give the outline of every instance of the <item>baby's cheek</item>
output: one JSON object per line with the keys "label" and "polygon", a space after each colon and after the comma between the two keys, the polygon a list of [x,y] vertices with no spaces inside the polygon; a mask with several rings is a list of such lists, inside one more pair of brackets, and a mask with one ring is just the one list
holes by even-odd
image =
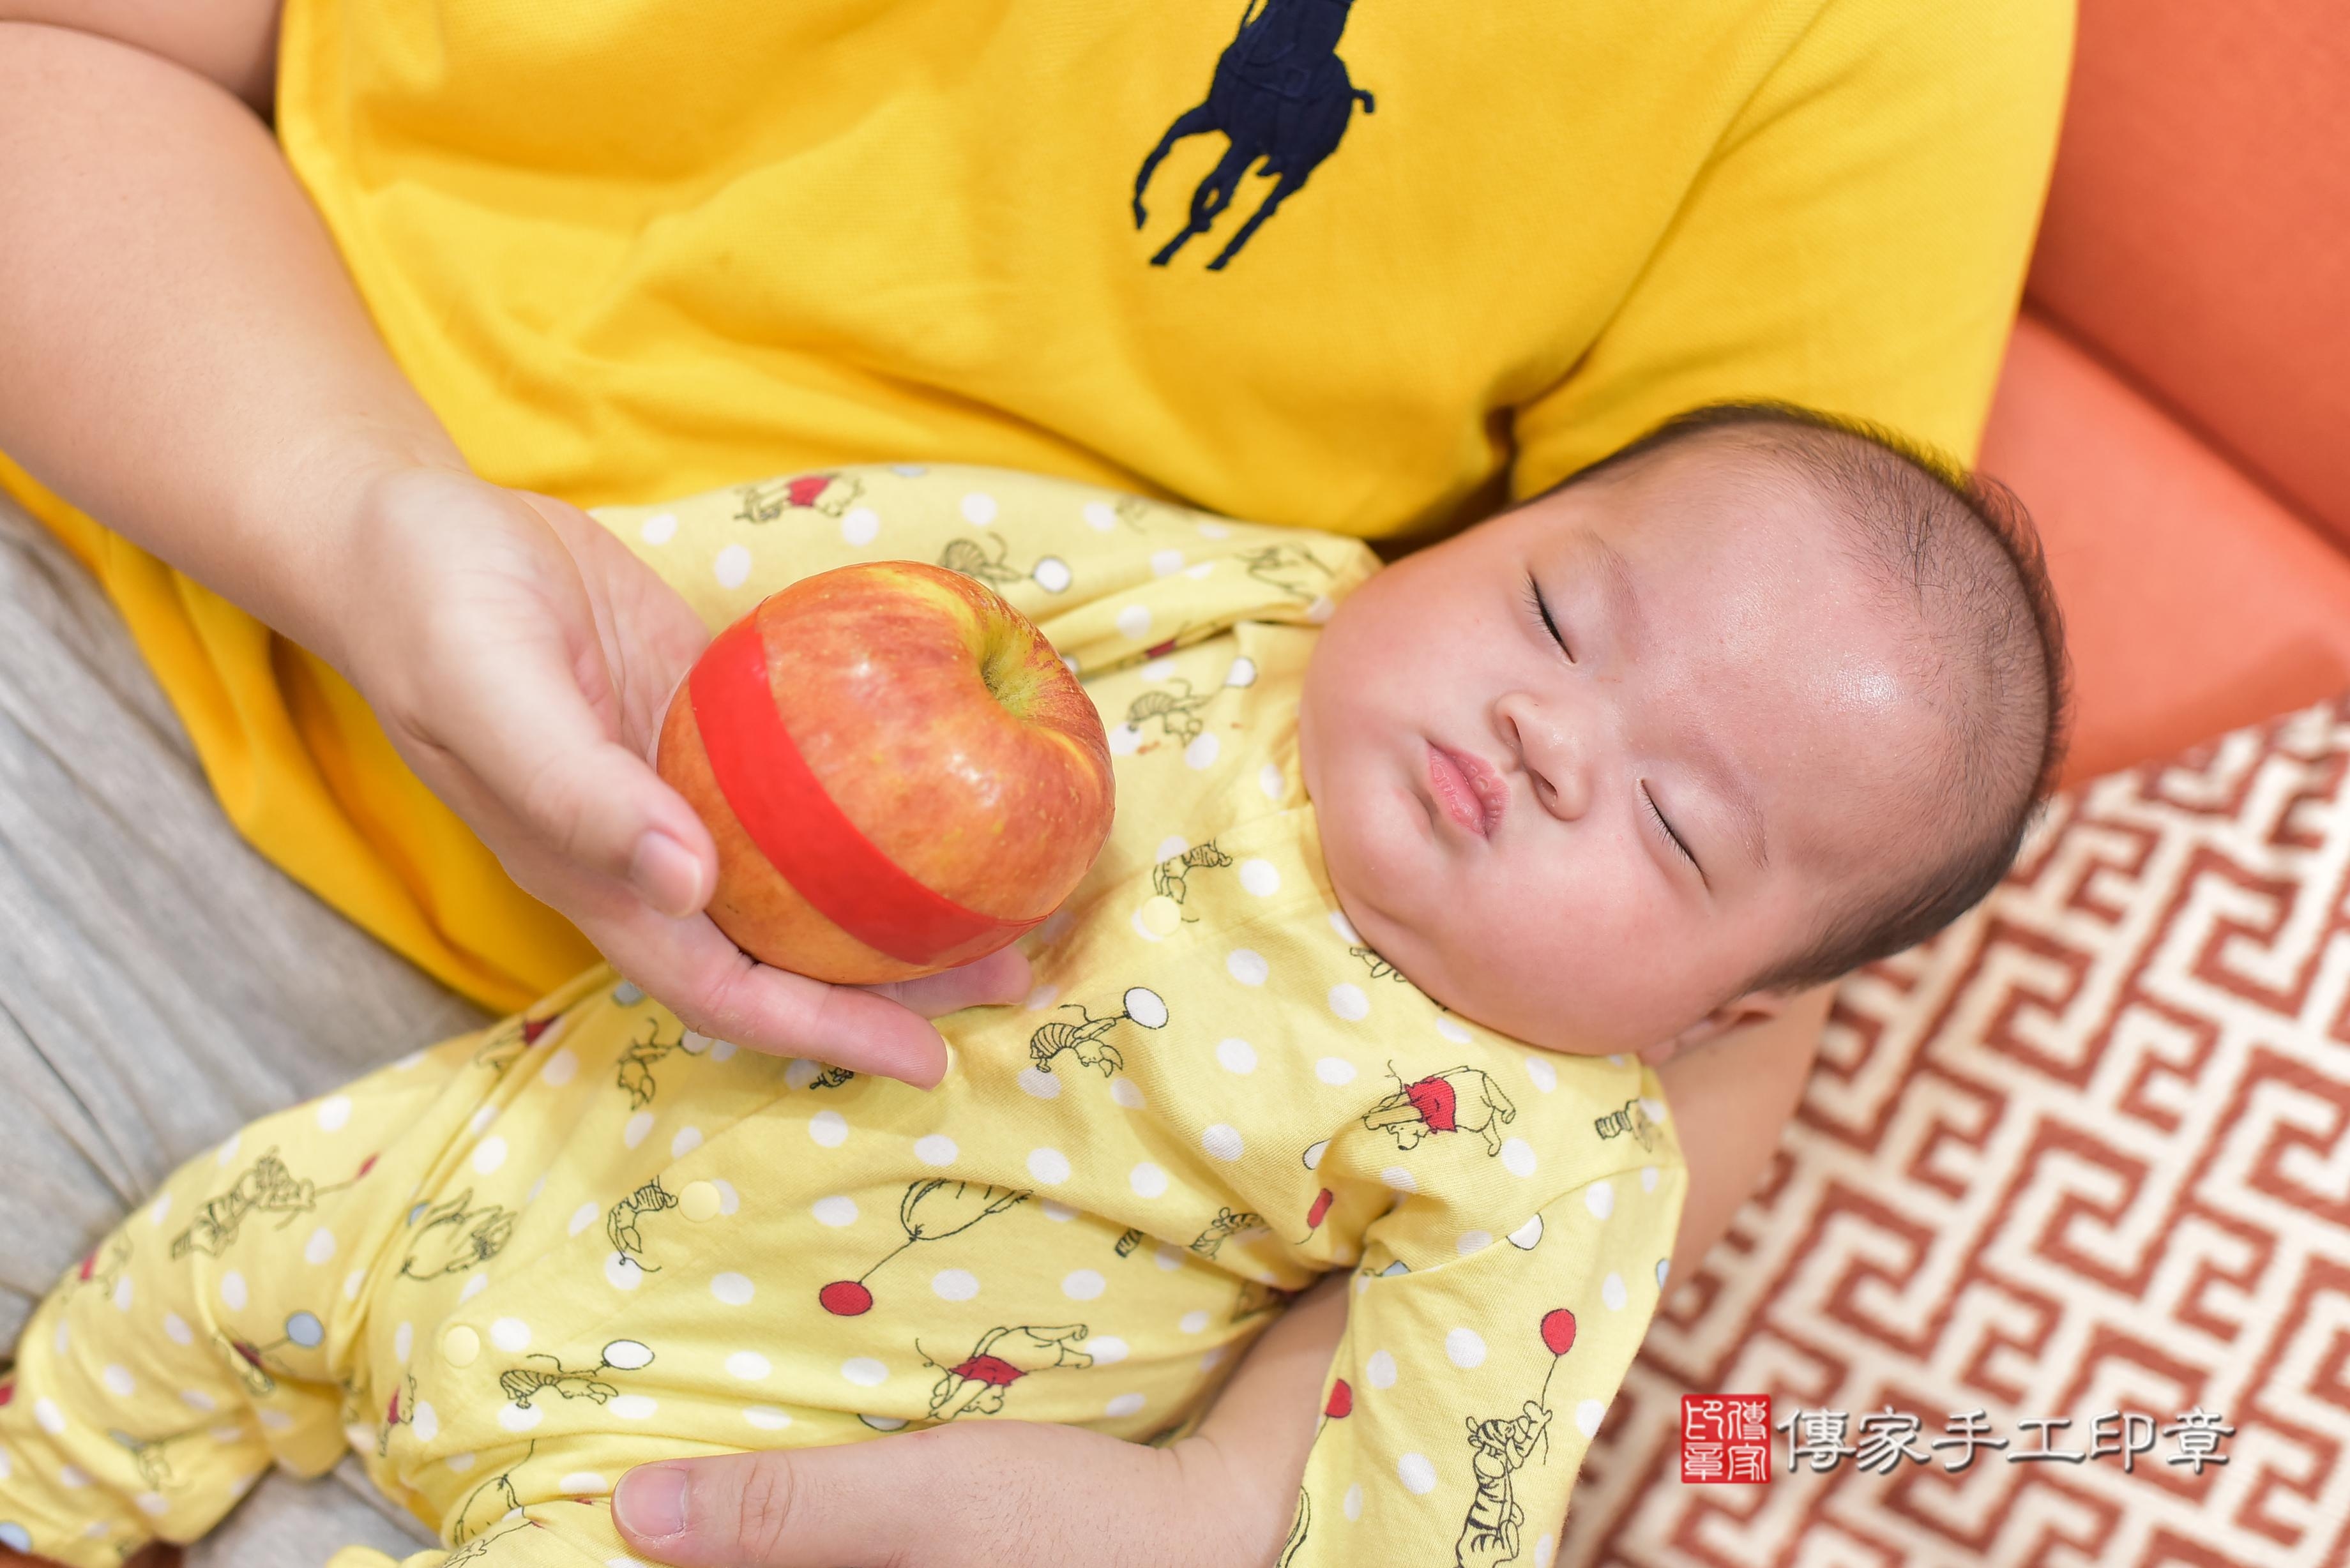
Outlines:
{"label": "baby's cheek", "polygon": [[1342,740],[1326,744],[1307,779],[1326,864],[1343,891],[1353,890],[1382,902],[1427,877],[1430,859],[1424,828],[1424,813],[1398,788],[1392,772],[1372,748]]}
{"label": "baby's cheek", "polygon": [[1672,977],[1680,969],[1679,934],[1659,921],[1652,902],[1596,864],[1574,875],[1530,876],[1467,904],[1449,937],[1491,1008],[1511,1010],[1522,1036],[1566,1049],[1604,1054],[1640,1041],[1669,1013]]}
{"label": "baby's cheek", "polygon": [[1317,811],[1326,868],[1344,910],[1361,930],[1357,933],[1381,950],[1427,945],[1436,934],[1427,929],[1443,893],[1430,886],[1430,868],[1422,864],[1394,823],[1380,823],[1376,802],[1367,802],[1355,791],[1346,807]]}

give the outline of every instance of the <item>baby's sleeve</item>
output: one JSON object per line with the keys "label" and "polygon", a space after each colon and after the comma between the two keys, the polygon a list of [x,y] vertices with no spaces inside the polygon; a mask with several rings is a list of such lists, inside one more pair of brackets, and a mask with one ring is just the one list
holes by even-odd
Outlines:
{"label": "baby's sleeve", "polygon": [[629,1554],[613,1522],[610,1505],[602,1500],[571,1499],[557,1502],[530,1504],[512,1510],[476,1534],[459,1535],[454,1550],[432,1549],[411,1553],[397,1560],[370,1547],[344,1546],[325,1562],[324,1568],[646,1568]]}
{"label": "baby's sleeve", "polygon": [[1413,1198],[1371,1227],[1281,1568],[1315,1568],[1367,1563],[1473,1568],[1517,1563],[1547,1568],[1583,1456],[1638,1350],[1660,1293],[1683,1195],[1685,1170],[1677,1162],[1619,1171],[1562,1192],[1506,1234],[1457,1231],[1458,1212]]}
{"label": "baby's sleeve", "polygon": [[1361,541],[1313,531],[1242,523],[1064,479],[989,469],[912,464],[847,468],[747,484],[659,505],[599,508],[596,519],[677,589],[712,630],[732,623],[768,595],[822,571],[870,561],[913,560],[950,568],[986,583],[1033,620],[1085,676],[1217,634],[1243,620],[1317,624],[1378,566]]}

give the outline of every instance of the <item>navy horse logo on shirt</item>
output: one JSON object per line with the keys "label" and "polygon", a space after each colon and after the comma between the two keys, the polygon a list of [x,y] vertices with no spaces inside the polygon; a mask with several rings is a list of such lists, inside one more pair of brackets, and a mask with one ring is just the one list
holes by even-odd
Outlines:
{"label": "navy horse logo on shirt", "polygon": [[1274,189],[1211,263],[1208,270],[1222,270],[1259,228],[1339,145],[1357,99],[1367,114],[1376,110],[1372,93],[1355,88],[1336,52],[1353,0],[1250,0],[1237,34],[1217,60],[1206,99],[1178,117],[1142,163],[1134,186],[1133,214],[1138,229],[1147,222],[1143,195],[1154,171],[1180,139],[1221,130],[1230,143],[1222,159],[1193,191],[1188,223],[1152,257],[1152,265],[1164,266],[1191,237],[1206,233],[1230,204],[1243,176],[1262,161],[1264,173],[1278,180]]}

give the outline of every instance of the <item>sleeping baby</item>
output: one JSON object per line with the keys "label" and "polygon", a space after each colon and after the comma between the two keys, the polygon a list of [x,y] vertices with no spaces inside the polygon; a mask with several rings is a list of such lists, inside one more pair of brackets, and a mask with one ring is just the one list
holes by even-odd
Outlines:
{"label": "sleeping baby", "polygon": [[1877,438],[1788,408],[1742,405],[1687,416],[1514,511],[1383,570],[1355,541],[1224,521],[1077,484],[982,470],[893,466],[803,476],[603,518],[719,628],[794,577],[861,559],[920,557],[995,585],[1077,670],[1108,731],[1118,802],[1109,842],[1069,903],[1026,939],[1038,984],[1023,1006],[975,1008],[940,1021],[951,1064],[932,1092],[698,1036],[621,977],[595,971],[519,1016],[393,1064],[338,1095],[261,1120],[184,1168],[61,1282],[31,1320],[0,1393],[0,1543],[80,1568],[111,1567],[147,1540],[201,1536],[271,1462],[315,1475],[348,1450],[446,1542],[410,1564],[602,1564],[625,1555],[608,1498],[629,1466],[739,1448],[835,1444],[913,1426],[1007,1416],[1152,1440],[1183,1430],[1249,1336],[1319,1274],[1350,1272],[1349,1306],[1283,1563],[1544,1564],[1579,1464],[1664,1288],[1684,1171],[1652,1063],[1939,929],[1998,880],[2054,768],[2063,654],[2029,527],[1995,498]]}

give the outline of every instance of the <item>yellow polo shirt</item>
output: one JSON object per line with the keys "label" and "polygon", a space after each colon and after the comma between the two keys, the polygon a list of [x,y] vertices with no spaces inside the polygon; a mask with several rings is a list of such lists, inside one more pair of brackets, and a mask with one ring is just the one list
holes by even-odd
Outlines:
{"label": "yellow polo shirt", "polygon": [[[1388,538],[1439,533],[1553,481],[1681,408],[1728,397],[1775,396],[1877,420],[1961,454],[1972,452],[2019,287],[2050,160],[2071,39],[2071,8],[2054,0],[1675,0],[1667,4],[1409,5],[1398,0],[1259,0],[1209,6],[889,3],[544,5],[530,0],[286,0],[277,130],[392,351],[485,477],[593,504],[643,503],[782,471],[900,457],[992,464],[1082,478],[1245,518]],[[272,858],[422,966],[491,1004],[515,1007],[587,960],[577,934],[505,882],[492,858],[401,766],[356,697],[324,666],[8,472],[5,476],[99,572],[180,710],[233,818]]]}

